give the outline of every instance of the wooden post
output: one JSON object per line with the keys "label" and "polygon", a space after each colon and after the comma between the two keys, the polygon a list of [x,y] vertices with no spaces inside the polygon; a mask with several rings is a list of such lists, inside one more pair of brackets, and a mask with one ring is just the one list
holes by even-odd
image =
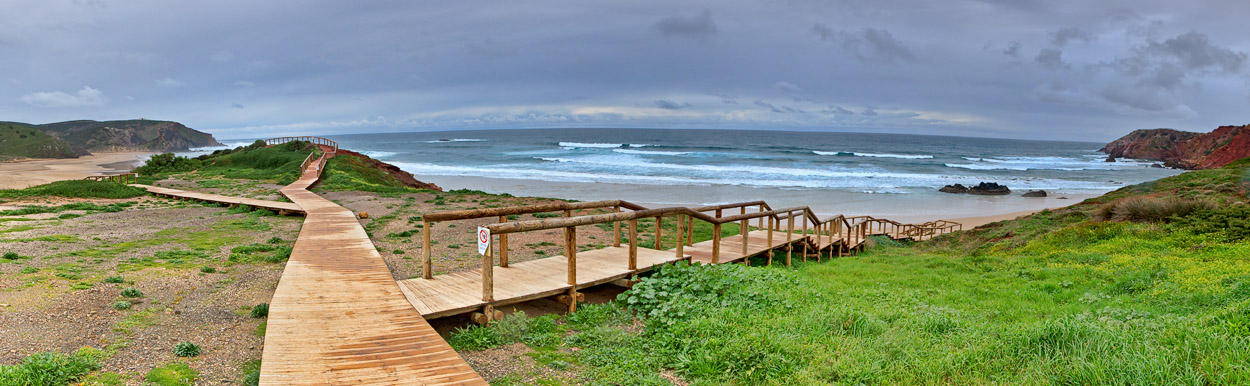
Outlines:
{"label": "wooden post", "polygon": [[423,241],[423,279],[432,279],[432,267],[431,234],[432,231],[431,226],[431,222],[422,220],[423,229],[422,227]]}
{"label": "wooden post", "polygon": [[686,232],[687,232],[686,243],[687,246],[693,246],[693,230],[694,216],[686,216],[687,225]]}
{"label": "wooden post", "polygon": [[576,227],[565,227],[565,247],[566,251],[565,255],[567,259],[567,280],[570,285],[576,286],[576,256],[577,250]]}
{"label": "wooden post", "polygon": [[491,245],[488,244],[487,250],[482,256],[482,269],[481,273],[482,279],[482,301],[489,303],[494,301],[493,294],[493,259],[491,255]]}
{"label": "wooden post", "polygon": [[802,223],[802,232],[804,240],[803,245],[803,255],[802,259],[805,263],[807,261],[808,245],[807,240],[808,225],[807,227],[808,220],[806,216],[801,217]]}
{"label": "wooden post", "polygon": [[821,260],[821,250],[822,234],[825,228],[829,225],[827,224],[814,224],[815,235],[816,239],[815,241],[816,249],[816,258],[819,263]]}
{"label": "wooden post", "polygon": [[655,219],[655,238],[654,249],[658,250],[662,250],[662,216],[657,216]]}
{"label": "wooden post", "polygon": [[767,265],[771,266],[772,261],[774,254],[773,233],[774,223],[775,219],[771,216],[767,216],[768,220],[766,247],[767,251]]}
{"label": "wooden post", "polygon": [[793,213],[792,212],[788,214],[787,220],[788,224],[786,232],[787,232],[786,257],[786,267],[791,267],[792,259],[792,251],[793,247],[792,243],[792,239],[794,227]]}
{"label": "wooden post", "polygon": [[629,222],[629,236],[630,238],[628,250],[628,269],[632,271],[636,270],[638,235],[638,226],[637,219],[631,219]]}
{"label": "wooden post", "polygon": [[685,242],[684,238],[686,233],[684,229],[685,219],[680,213],[677,217],[677,228],[676,235],[677,233],[676,247],[675,249],[677,258],[682,258],[684,254],[684,248]]}
{"label": "wooden post", "polygon": [[[764,223],[765,219],[764,217],[760,217],[758,221],[759,227],[759,228],[763,229],[764,227]],[[763,204],[759,205],[759,212],[763,212],[765,211],[765,207]]]}
{"label": "wooden post", "polygon": [[[614,221],[613,224],[613,230],[614,238],[613,247],[620,247],[621,231],[621,225],[620,221]],[[614,207],[614,212],[620,212],[621,207],[618,205]]]}
{"label": "wooden post", "polygon": [[[742,237],[742,255],[744,259],[744,264],[749,265],[750,261],[748,257],[749,231],[749,219],[743,219],[740,223],[740,233]],[[746,207],[742,206],[740,214],[746,215]]]}
{"label": "wooden post", "polygon": [[719,264],[719,258],[721,235],[721,224],[717,223],[713,225],[713,234],[712,257],[712,264]]}
{"label": "wooden post", "polygon": [[[499,237],[499,255],[500,267],[506,268],[509,266],[508,262],[509,257],[508,244],[508,234],[500,234]],[[502,223],[507,221],[507,216],[499,216],[499,222]]]}

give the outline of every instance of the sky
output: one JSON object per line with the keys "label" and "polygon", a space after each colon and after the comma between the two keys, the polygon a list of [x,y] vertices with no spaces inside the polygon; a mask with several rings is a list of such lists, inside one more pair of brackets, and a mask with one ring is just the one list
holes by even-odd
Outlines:
{"label": "sky", "polygon": [[0,6],[0,120],[43,123],[80,119],[102,120],[144,118],[176,121],[223,138],[468,129],[589,127],[823,130],[1106,142],[1135,129],[1165,127],[1205,132],[1222,125],[1250,123],[1250,34],[1245,30],[1250,1],[1105,0],[1093,1],[1008,0],[686,1],[332,1],[4,0]]}

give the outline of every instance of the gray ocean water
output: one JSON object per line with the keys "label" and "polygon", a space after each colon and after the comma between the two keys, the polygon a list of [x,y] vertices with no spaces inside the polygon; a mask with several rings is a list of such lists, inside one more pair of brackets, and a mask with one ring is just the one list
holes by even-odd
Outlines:
{"label": "gray ocean water", "polygon": [[[599,198],[568,190],[585,183],[655,187],[655,192],[671,192],[674,187],[732,188],[736,196],[750,196],[754,190],[761,198],[779,190],[816,198],[825,192],[843,197],[865,195],[879,197],[913,198],[939,196],[937,189],[950,183],[975,184],[983,181],[1003,183],[1018,191],[1040,189],[1059,194],[1099,194],[1132,184],[1176,174],[1174,170],[1150,168],[1151,161],[1132,160],[1104,163],[1105,155],[1097,152],[1102,143],[1018,140],[893,134],[715,130],[607,129],[532,129],[363,134],[329,136],[343,146],[398,166],[420,178],[465,186],[445,186],[507,191],[507,184],[492,183],[474,187],[473,178],[518,180],[512,193],[584,199]],[[632,197],[652,202],[701,200],[698,195],[679,197]],[[230,145],[247,144],[248,140],[222,141]],[[722,197],[709,197],[700,201],[724,201]],[[589,195],[609,195],[611,190]]]}

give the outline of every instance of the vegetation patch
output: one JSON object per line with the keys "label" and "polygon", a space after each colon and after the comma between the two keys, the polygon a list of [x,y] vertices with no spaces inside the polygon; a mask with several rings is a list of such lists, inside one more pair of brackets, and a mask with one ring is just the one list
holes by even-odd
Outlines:
{"label": "vegetation patch", "polygon": [[147,194],[146,190],[110,181],[78,180],[67,180],[21,189],[0,189],[0,198],[24,198],[56,196],[54,197],[78,198],[121,199],[139,197]]}
{"label": "vegetation patch", "polygon": [[84,347],[72,355],[50,352],[33,354],[23,359],[21,363],[14,365],[0,365],[0,386],[55,385],[65,385],[78,381],[91,372],[99,369],[103,354],[100,350]]}
{"label": "vegetation patch", "polygon": [[162,366],[154,368],[145,375],[144,379],[154,385],[159,386],[193,386],[198,376],[198,372],[184,363],[178,362],[173,362]]}

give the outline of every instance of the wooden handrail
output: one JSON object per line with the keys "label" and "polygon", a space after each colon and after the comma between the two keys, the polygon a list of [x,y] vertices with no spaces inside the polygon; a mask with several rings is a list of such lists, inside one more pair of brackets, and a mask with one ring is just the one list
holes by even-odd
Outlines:
{"label": "wooden handrail", "polygon": [[318,145],[322,145],[332,147],[330,154],[336,154],[339,147],[337,142],[324,137],[308,136],[296,136],[292,137],[279,137],[262,139],[266,146],[270,146],[297,141],[306,141]]}

